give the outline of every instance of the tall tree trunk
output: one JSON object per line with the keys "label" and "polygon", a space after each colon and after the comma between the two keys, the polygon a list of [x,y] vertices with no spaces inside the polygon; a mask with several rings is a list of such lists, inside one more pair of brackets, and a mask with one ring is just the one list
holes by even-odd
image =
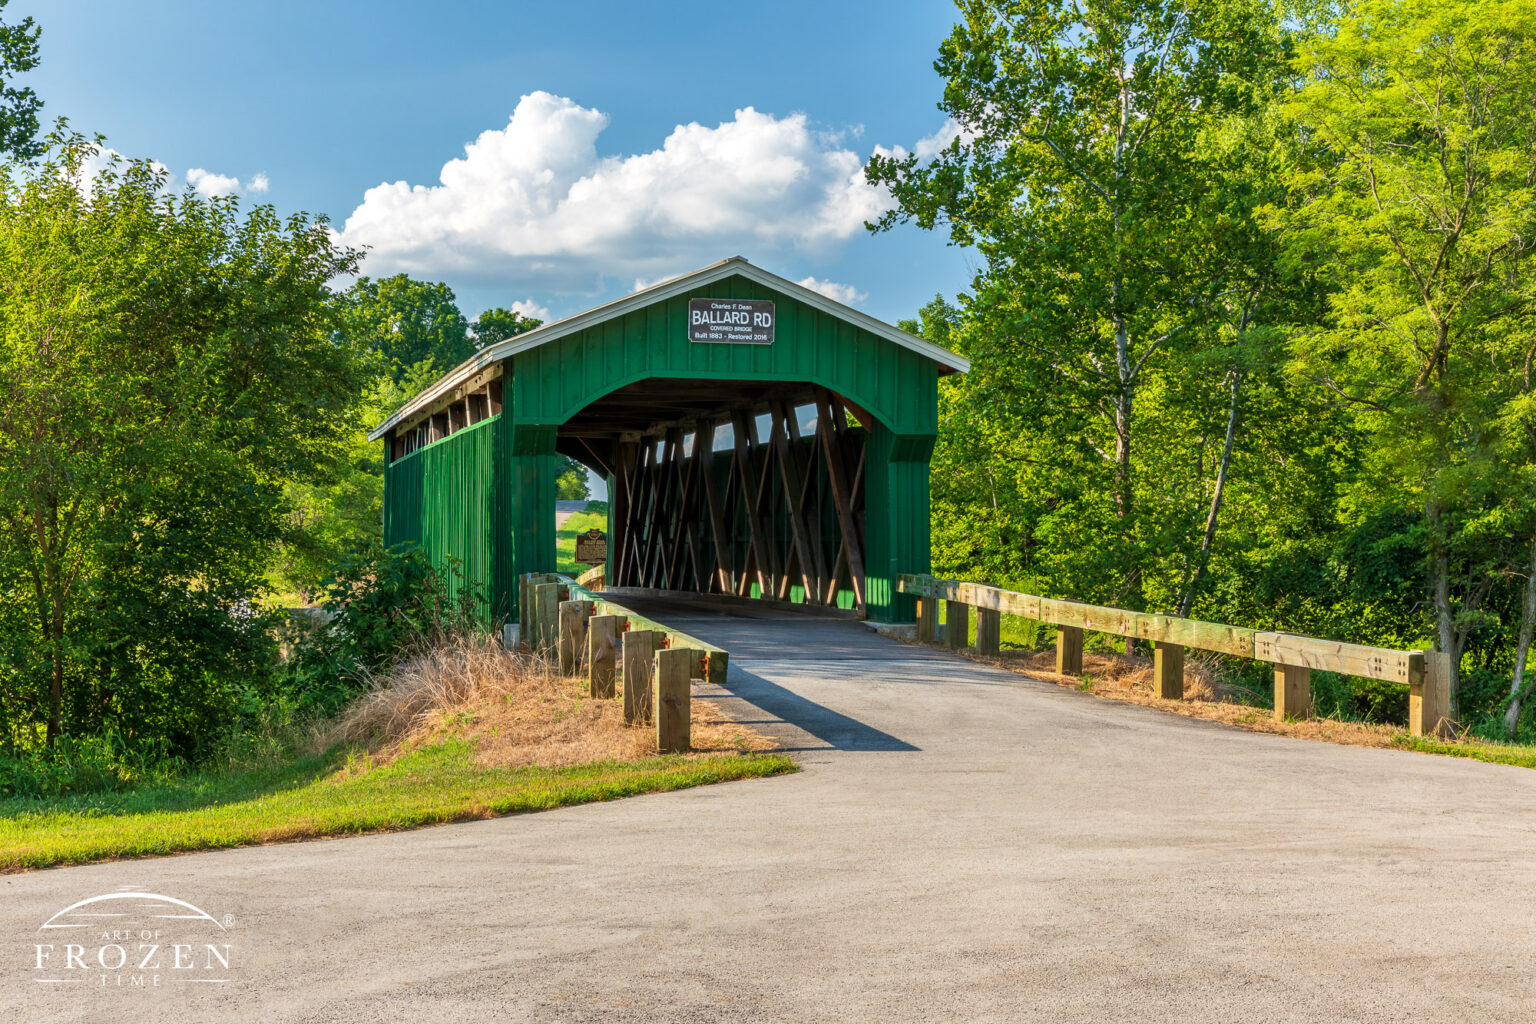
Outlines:
{"label": "tall tree trunk", "polygon": [[1432,549],[1431,564],[1434,607],[1440,650],[1450,655],[1450,670],[1447,682],[1447,701],[1450,718],[1455,719],[1459,716],[1458,691],[1461,639],[1457,631],[1450,596],[1450,568],[1444,528],[1443,510],[1432,500],[1426,503],[1426,518],[1430,528]]}
{"label": "tall tree trunk", "polygon": [[1238,408],[1242,377],[1238,371],[1234,370],[1229,375],[1229,410],[1224,443],[1215,484],[1209,508],[1200,550],[1192,576],[1180,598],[1177,613],[1182,617],[1188,617],[1207,568],[1217,528],[1218,518],[1230,466],[1238,420]]}
{"label": "tall tree trunk", "polygon": [[1523,603],[1521,622],[1519,629],[1510,690],[1510,702],[1506,711],[1504,724],[1507,737],[1514,740],[1527,688],[1524,682],[1524,672],[1536,627],[1536,537],[1532,541]]}
{"label": "tall tree trunk", "polygon": [[48,619],[48,639],[51,650],[50,683],[50,704],[46,735],[46,742],[51,748],[62,731],[63,678],[64,674],[64,618],[61,598],[55,588],[51,605],[51,614]]}

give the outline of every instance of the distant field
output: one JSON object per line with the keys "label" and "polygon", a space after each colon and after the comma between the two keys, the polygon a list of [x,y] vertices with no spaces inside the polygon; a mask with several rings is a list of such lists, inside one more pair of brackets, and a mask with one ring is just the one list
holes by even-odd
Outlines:
{"label": "distant field", "polygon": [[573,514],[557,531],[557,572],[569,575],[577,575],[591,567],[574,561],[575,539],[578,534],[594,528],[607,532],[607,502],[591,502],[585,511]]}

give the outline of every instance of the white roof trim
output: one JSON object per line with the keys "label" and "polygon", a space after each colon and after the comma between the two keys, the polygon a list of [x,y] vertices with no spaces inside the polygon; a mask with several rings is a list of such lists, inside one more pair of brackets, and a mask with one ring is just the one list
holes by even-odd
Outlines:
{"label": "white roof trim", "polygon": [[369,440],[379,440],[391,429],[440,400],[484,367],[653,303],[669,299],[732,276],[740,276],[789,295],[814,308],[851,323],[893,343],[927,357],[953,371],[968,372],[971,364],[967,358],[885,323],[801,285],[758,268],[739,256],[725,259],[695,272],[663,281],[619,299],[550,323],[484,348],[409,401],[370,433]]}

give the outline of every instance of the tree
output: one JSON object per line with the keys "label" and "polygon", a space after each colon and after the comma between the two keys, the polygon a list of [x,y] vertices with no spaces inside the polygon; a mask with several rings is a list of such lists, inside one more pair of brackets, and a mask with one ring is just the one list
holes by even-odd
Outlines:
{"label": "tree", "polygon": [[402,273],[384,279],[359,278],[343,297],[340,332],[352,343],[375,353],[380,361],[380,371],[398,383],[429,359],[440,375],[473,355],[476,347],[468,332],[468,322],[458,308],[453,291],[444,283],[418,281]]}
{"label": "tree", "polygon": [[587,467],[574,459],[565,456],[562,460],[556,479],[557,500],[584,500],[590,498],[590,487]]}
{"label": "tree", "polygon": [[[16,75],[36,68],[39,62],[39,42],[41,30],[29,15],[13,25],[0,21],[0,150],[23,162],[33,161],[44,153],[45,145],[37,139],[42,103],[30,87],[18,88],[12,83]],[[10,1],[0,0],[0,14]]]}
{"label": "tree", "polygon": [[258,205],[241,219],[236,200],[167,193],[165,175],[147,161],[116,161],[92,177],[86,167],[101,151],[80,137],[55,138],[36,171],[0,170],[0,585],[25,606],[24,632],[0,671],[11,706],[25,706],[27,722],[43,724],[46,739],[115,721],[128,737],[157,734],[184,752],[212,739],[224,695],[259,668],[264,633],[250,607],[285,521],[284,483],[308,477],[339,454],[359,382],[354,352],[335,342],[327,280],[355,270],[356,254],[336,247],[325,223]]}
{"label": "tree", "polygon": [[289,510],[288,527],[270,576],[279,600],[307,604],[315,599],[340,562],[359,545],[381,545],[385,462],[382,445],[369,439],[370,430],[440,376],[429,359],[397,381],[377,372],[374,360],[365,363],[365,377],[355,415],[342,442],[344,449],[336,459],[318,468],[311,479],[289,481],[284,491]]}
{"label": "tree", "polygon": [[1509,407],[1528,393],[1533,341],[1522,319],[1532,304],[1529,257],[1536,244],[1536,122],[1536,8],[1527,3],[1475,0],[1449,5],[1426,0],[1371,0],[1348,7],[1331,32],[1316,36],[1296,63],[1306,82],[1288,109],[1314,144],[1315,159],[1293,170],[1294,208],[1281,216],[1295,261],[1331,266],[1335,287],[1324,326],[1303,336],[1297,350],[1297,371],[1354,408],[1375,441],[1356,500],[1363,507],[1417,508],[1420,519],[1409,527],[1426,558],[1427,594],[1439,649],[1452,653],[1453,715],[1462,655],[1472,633],[1490,624],[1485,605],[1514,563],[1524,566],[1536,528],[1528,501],[1512,508],[1507,488],[1525,455],[1513,455],[1500,424],[1510,424]]}
{"label": "tree", "polygon": [[[1234,424],[1241,378],[1190,361],[1210,345],[1214,329],[1262,285],[1264,246],[1235,245],[1229,221],[1250,222],[1257,197],[1230,189],[1230,155],[1211,142],[1229,123],[1262,113],[1278,87],[1287,38],[1266,6],[1240,2],[1189,4],[1097,2],[997,3],[964,0],[964,21],[942,45],[935,67],[947,81],[941,106],[952,119],[953,141],[926,164],[913,155],[877,155],[866,169],[867,178],[890,189],[898,204],[875,228],[912,220],[926,229],[946,225],[954,244],[977,247],[986,263],[965,299],[963,337],[974,368],[966,384],[997,437],[1030,438],[1014,462],[1048,500],[1038,505],[1051,550],[1064,557],[1070,588],[1140,607],[1153,571],[1190,547],[1191,506],[1204,507],[1211,532],[1220,506],[1182,466],[1211,471],[1202,430],[1167,439],[1182,446],[1175,458],[1154,452],[1149,469],[1174,470],[1186,479],[1138,479],[1139,435],[1218,402]],[[1188,606],[1203,570],[1189,558],[1181,601],[1177,569],[1155,583],[1161,600]],[[1190,369],[1213,370],[1220,386],[1198,390],[1179,382]]]}
{"label": "tree", "polygon": [[476,346],[482,348],[510,338],[540,326],[542,321],[502,307],[496,307],[481,313],[472,326]]}

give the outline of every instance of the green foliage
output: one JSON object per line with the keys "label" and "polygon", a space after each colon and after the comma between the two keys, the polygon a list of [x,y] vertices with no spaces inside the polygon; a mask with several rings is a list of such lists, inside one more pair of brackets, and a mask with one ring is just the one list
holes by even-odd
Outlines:
{"label": "green foliage", "polygon": [[282,606],[304,605],[316,601],[332,568],[356,545],[382,544],[384,454],[381,443],[367,439],[369,430],[438,377],[432,361],[426,361],[406,373],[399,382],[381,373],[365,386],[355,416],[344,437],[344,452],[311,480],[289,480],[285,486],[285,496],[291,512],[270,576]]}
{"label": "green foliage", "polygon": [[420,549],[402,545],[385,549],[359,545],[345,555],[325,583],[326,598],[321,609],[327,621],[315,627],[306,616],[294,615],[285,636],[292,651],[277,686],[298,714],[331,713],[366,686],[368,677],[412,652],[425,649],[452,636],[478,631],[487,596],[465,584],[455,564],[440,570]]}
{"label": "green foliage", "polygon": [[357,354],[332,340],[333,308],[325,282],[355,268],[355,254],[336,247],[324,222],[258,205],[242,216],[237,200],[168,193],[164,172],[147,161],[110,160],[92,177],[99,146],[74,136],[54,138],[38,169],[0,171],[0,447],[0,582],[5,588],[0,676],[6,747],[23,751],[61,736],[115,733],[131,744],[162,738],[178,756],[203,756],[235,714],[235,694],[271,660],[271,640],[256,610],[267,565],[287,520],[286,482],[310,479],[339,456],[358,383]]}
{"label": "green foliage", "polygon": [[1536,131],[1529,114],[1536,101],[1536,6],[1487,0],[1443,4],[1420,0],[1351,4],[1329,32],[1310,39],[1295,63],[1305,83],[1285,106],[1313,143],[1288,175],[1289,202],[1272,217],[1286,232],[1288,261],[1325,265],[1331,287],[1326,315],[1293,335],[1294,373],[1341,399],[1371,439],[1349,502],[1358,516],[1413,516],[1402,540],[1421,551],[1438,646],[1460,657],[1476,634],[1498,627],[1488,600],[1536,532],[1536,502],[1528,486],[1534,445],[1523,411],[1529,405],[1531,336],[1524,319],[1533,299],[1527,261],[1536,247]]}
{"label": "green foliage", "polygon": [[582,500],[590,497],[590,487],[588,471],[584,465],[572,458],[564,457],[556,479],[556,495],[558,500]]}
{"label": "green foliage", "polygon": [[360,278],[341,296],[339,333],[347,343],[373,353],[380,372],[398,384],[413,374],[421,375],[420,366],[429,361],[439,375],[473,355],[476,346],[469,333],[467,320],[458,308],[452,289],[442,283],[418,281],[402,273],[383,279]]}
{"label": "green foliage", "polygon": [[[23,162],[33,161],[44,154],[47,146],[37,139],[39,128],[39,112],[43,104],[30,87],[16,87],[13,83],[15,75],[35,69],[39,62],[39,42],[41,30],[28,15],[15,24],[0,23],[0,150]],[[8,4],[10,0],[0,0],[0,13]]]}
{"label": "green foliage", "polygon": [[[1505,712],[1517,730],[1529,675],[1511,652],[1529,647],[1536,607],[1523,593],[1536,564],[1536,431],[1528,254],[1536,235],[1536,7],[1524,2],[1388,0],[1347,5],[961,2],[962,20],[938,52],[951,140],[934,156],[877,155],[866,172],[897,200],[877,229],[907,221],[942,231],[983,258],[971,293],[931,304],[901,327],[967,353],[974,370],[941,382],[939,440],[932,464],[934,571],[1044,593],[1401,648],[1433,646],[1458,652],[1461,715],[1474,724]],[[1398,690],[1337,680],[1320,683],[1331,713],[1394,721],[1404,714]]]}
{"label": "green foliage", "polygon": [[1271,175],[1253,156],[1269,127],[1262,116],[1284,75],[1289,36],[1263,6],[1229,2],[1176,7],[1159,3],[977,3],[959,3],[965,19],[942,45],[936,67],[946,82],[942,105],[957,129],[950,144],[925,164],[914,155],[872,158],[865,174],[888,187],[899,205],[877,227],[908,221],[947,229],[953,243],[977,249],[986,262],[959,310],[925,309],[921,333],[949,339],[974,359],[972,373],[945,386],[942,467],[957,502],[988,507],[985,530],[939,539],[942,558],[970,555],[1012,578],[1038,579],[1046,590],[1132,606],[1188,606],[1200,590],[1208,557],[1199,539],[1213,501],[1228,421],[1259,429],[1281,384],[1252,370],[1263,363],[1268,319],[1299,290],[1272,273],[1273,244],[1254,220]]}
{"label": "green foliage", "polygon": [[485,347],[518,335],[539,326],[541,321],[501,307],[496,307],[481,313],[472,326],[477,347]]}

